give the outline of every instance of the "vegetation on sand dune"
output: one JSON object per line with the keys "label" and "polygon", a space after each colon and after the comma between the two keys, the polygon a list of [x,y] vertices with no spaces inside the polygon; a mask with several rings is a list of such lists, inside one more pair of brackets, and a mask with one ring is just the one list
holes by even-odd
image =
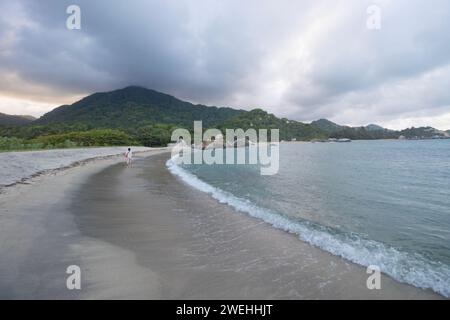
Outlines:
{"label": "vegetation on sand dune", "polygon": [[43,135],[33,139],[27,139],[12,137],[0,137],[0,150],[4,151],[15,150],[33,150],[42,149],[65,148],[81,147],[102,146],[117,146],[134,145],[139,144],[128,134],[122,131],[109,129],[99,129],[95,130],[78,132],[72,132],[50,135]]}

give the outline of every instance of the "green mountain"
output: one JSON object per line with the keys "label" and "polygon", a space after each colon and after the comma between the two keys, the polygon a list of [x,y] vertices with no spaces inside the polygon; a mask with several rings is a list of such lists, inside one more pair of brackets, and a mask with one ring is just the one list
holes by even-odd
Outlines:
{"label": "green mountain", "polygon": [[329,134],[336,132],[343,129],[344,127],[337,124],[329,120],[325,119],[318,119],[320,120],[313,121],[310,125],[316,128]]}
{"label": "green mountain", "polygon": [[411,128],[400,131],[388,130],[374,124],[363,127],[342,126],[326,119],[321,119],[308,124],[283,118],[279,118],[260,109],[248,111],[225,108],[212,107],[186,102],[169,95],[140,87],[132,86],[113,91],[92,94],[72,104],[59,107],[36,120],[22,116],[12,116],[0,114],[0,150],[13,150],[84,146],[119,145],[130,145],[161,146],[170,142],[172,130],[178,127],[192,129],[194,120],[203,120],[203,128],[217,128],[225,132],[225,128],[260,129],[279,129],[280,140],[325,140],[329,138],[348,138],[353,140],[368,139],[396,139],[402,136],[407,139],[417,139],[440,138],[450,134],[430,127]]}
{"label": "green mountain", "polygon": [[178,99],[172,96],[152,90],[134,86],[124,88],[110,92],[96,93],[70,105],[65,105],[52,110],[33,123],[37,125],[60,124],[69,125],[81,124],[93,128],[117,128],[132,129],[155,124],[169,124],[192,128],[193,120],[202,120],[205,127],[215,126],[245,111],[228,108],[209,107],[202,105],[196,105]]}
{"label": "green mountain", "polygon": [[250,128],[259,129],[279,129],[279,140],[306,140],[326,138],[327,134],[311,125],[283,118],[281,119],[261,109],[255,109],[241,114],[240,114],[233,118],[222,123],[218,128],[224,132],[226,128],[241,128],[245,130]]}
{"label": "green mountain", "polygon": [[370,124],[364,127],[367,129],[365,130],[370,131],[383,131],[386,129],[378,125],[374,124]]}
{"label": "green mountain", "polygon": [[335,123],[326,119],[320,119],[311,123],[312,126],[326,133],[331,138],[348,138],[353,140],[357,140],[390,139],[395,139],[399,137],[400,133],[395,131],[389,130],[382,127],[374,124],[370,124],[364,127],[358,127],[342,126]]}
{"label": "green mountain", "polygon": [[204,128],[216,126],[247,111],[225,108],[211,107],[189,103],[163,93],[135,86],[109,92],[96,93],[86,97],[72,104],[59,107],[49,112],[29,125],[21,126],[0,126],[0,150],[14,150],[36,148],[48,148],[76,146],[129,145],[161,146],[170,142],[172,132],[176,127],[192,128],[194,120],[202,120]]}
{"label": "green mountain", "polygon": [[343,127],[343,129],[330,134],[330,138],[348,138],[354,140],[365,140],[388,139],[397,139],[400,135],[399,131],[387,130],[389,129],[375,130],[369,129],[366,127]]}
{"label": "green mountain", "polygon": [[21,115],[9,115],[2,113],[0,113],[0,125],[7,126],[19,126],[28,124],[35,120],[35,118],[31,116]]}
{"label": "green mountain", "polygon": [[424,139],[437,138],[441,138],[446,137],[446,132],[430,127],[421,127],[417,128],[414,127],[406,129],[400,131],[400,135],[408,139]]}

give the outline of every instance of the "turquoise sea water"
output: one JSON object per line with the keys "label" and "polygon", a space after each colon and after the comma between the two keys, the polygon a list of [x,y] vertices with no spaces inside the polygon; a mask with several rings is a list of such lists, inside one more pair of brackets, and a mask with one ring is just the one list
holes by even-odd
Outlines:
{"label": "turquoise sea water", "polygon": [[351,143],[280,143],[280,169],[278,174],[271,176],[261,176],[258,166],[242,165],[175,165],[169,161],[169,169],[188,183],[238,210],[264,220],[275,227],[298,234],[299,238],[334,254],[362,265],[378,265],[382,271],[400,281],[424,288],[430,288],[446,297],[450,297],[450,140],[422,141],[355,141]]}

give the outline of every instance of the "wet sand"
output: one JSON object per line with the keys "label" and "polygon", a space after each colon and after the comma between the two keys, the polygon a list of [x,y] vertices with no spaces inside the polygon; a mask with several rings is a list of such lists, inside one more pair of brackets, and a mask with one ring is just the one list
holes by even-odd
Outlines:
{"label": "wet sand", "polygon": [[[79,299],[82,295],[82,290],[68,290],[66,286],[67,277],[66,270],[69,265],[77,264],[80,260],[90,256],[107,262],[108,254],[116,256],[120,249],[95,239],[91,239],[82,235],[77,228],[70,208],[72,203],[77,201],[75,194],[87,181],[90,176],[114,164],[124,166],[123,155],[80,162],[75,166],[50,171],[26,180],[26,182],[2,189],[0,195],[0,299]],[[162,152],[167,152],[167,150],[156,149],[134,155],[137,159]],[[122,261],[127,261],[126,256],[127,252],[123,252]]]}
{"label": "wet sand", "polygon": [[[366,269],[301,242],[296,236],[274,228],[218,202],[207,195],[191,188],[169,173],[164,166],[169,154],[160,154],[136,161],[132,168],[127,168],[121,163],[111,163],[86,166],[47,180],[41,184],[41,188],[30,188],[21,204],[12,205],[9,201],[9,209],[19,216],[19,221],[9,213],[0,220],[10,222],[0,226],[9,236],[0,235],[0,297],[6,298],[123,299],[435,299],[442,298],[432,292],[401,284],[383,275],[381,281],[381,290],[368,290]],[[65,268],[70,264],[80,265],[82,274],[82,289],[70,291],[65,287]],[[27,205],[34,198],[34,205]]]}
{"label": "wet sand", "polygon": [[[364,269],[302,242],[294,235],[278,230],[258,220],[237,212],[204,194],[185,185],[165,169],[166,155],[157,155],[138,163],[130,170],[117,166],[113,166],[93,176],[77,196],[78,201],[72,208],[78,227],[84,235],[106,242],[134,254],[136,265],[135,270],[117,278],[117,283],[111,282],[109,290],[134,287],[138,298],[190,299],[356,299],[438,298],[435,294],[396,282],[387,277],[382,276],[382,290],[368,290],[366,286],[367,275]],[[121,258],[117,256],[118,270]],[[93,286],[97,282],[92,274]],[[139,280],[149,279],[148,283]]]}

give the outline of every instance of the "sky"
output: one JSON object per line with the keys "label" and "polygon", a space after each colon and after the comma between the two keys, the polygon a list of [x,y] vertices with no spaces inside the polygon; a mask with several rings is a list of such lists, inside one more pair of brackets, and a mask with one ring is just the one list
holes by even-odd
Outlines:
{"label": "sky", "polygon": [[[171,94],[181,99],[196,103],[245,109],[262,108],[278,116],[306,122],[326,117],[340,124],[363,125],[374,123],[393,129],[429,125],[444,130],[450,129],[450,0],[336,0],[238,0],[131,0],[127,1],[111,0],[18,0],[14,1],[0,0],[0,112],[11,114],[27,114],[39,116],[62,104],[70,104],[91,93],[138,85]],[[66,23],[70,15],[66,11],[71,4],[79,5],[81,29],[68,29]]]}

